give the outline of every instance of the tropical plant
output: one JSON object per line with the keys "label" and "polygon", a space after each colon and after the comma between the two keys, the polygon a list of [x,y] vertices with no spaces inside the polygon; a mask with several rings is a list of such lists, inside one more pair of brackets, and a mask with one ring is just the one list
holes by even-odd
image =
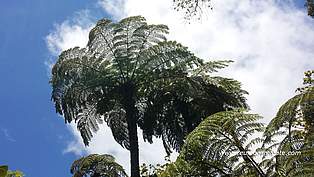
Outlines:
{"label": "tropical plant", "polygon": [[240,83],[234,80],[220,77],[209,76],[218,69],[225,67],[231,61],[214,61],[206,62],[198,58],[185,47],[174,41],[167,41],[165,35],[169,32],[166,25],[148,25],[144,17],[136,16],[123,19],[116,23],[106,19],[100,20],[90,32],[89,41],[86,48],[80,48],[76,47],[62,52],[52,70],[52,97],[57,112],[64,116],[66,124],[75,121],[85,144],[88,145],[93,135],[99,128],[98,124],[104,120],[111,129],[115,140],[123,147],[130,150],[131,162],[131,177],[139,177],[139,156],[137,126],[142,129],[144,139],[152,143],[152,136],[162,137],[166,151],[170,153],[171,149],[179,150],[184,141],[184,137],[198,125],[205,116],[227,109],[232,109],[236,107],[247,107],[243,95],[247,93],[241,89]]}
{"label": "tropical plant", "polygon": [[8,170],[8,166],[4,165],[2,166],[0,166],[0,177],[23,177],[24,175],[21,171],[15,170],[17,171],[12,171]]}
{"label": "tropical plant", "polygon": [[[207,118],[188,136],[177,160],[173,163],[166,164],[166,170],[161,173],[160,177],[189,176],[251,176],[256,177],[260,176],[271,177],[293,177],[314,176],[314,122],[314,71],[305,71],[304,87],[297,89],[298,94],[286,102],[279,110],[275,118],[273,118],[264,131],[262,139],[258,137],[258,133],[262,132],[264,128],[262,124],[258,122],[259,116],[252,114],[248,114],[240,110],[236,110],[217,113]],[[256,146],[261,143],[261,146]]]}
{"label": "tropical plant", "polygon": [[73,177],[127,177],[127,175],[122,166],[118,164],[115,160],[113,156],[107,154],[101,155],[96,154],[92,154],[74,161],[71,167],[71,172],[73,175]]}
{"label": "tropical plant", "polygon": [[170,159],[170,157],[168,154],[165,158],[165,163],[163,164],[158,164],[154,165],[150,164],[148,165],[144,163],[142,164],[140,169],[141,173],[141,177],[158,177],[162,175],[160,174],[163,174],[165,170],[168,166],[169,165],[172,163]]}
{"label": "tropical plant", "polygon": [[267,162],[268,173],[274,176],[308,176],[314,176],[314,170],[313,168],[314,164],[314,78],[313,80],[314,70],[305,72],[304,87],[298,88],[297,90],[298,94],[289,100],[281,106],[275,118],[270,122],[265,131],[265,140],[263,149],[269,152],[275,151],[276,152],[281,152],[264,161]]}
{"label": "tropical plant", "polygon": [[148,165],[144,163],[140,166],[140,173],[141,177],[157,177],[158,175],[158,171],[160,171],[158,170],[163,171],[162,166],[159,164],[158,164],[155,166],[151,164]]}
{"label": "tropical plant", "polygon": [[226,111],[220,112],[210,116],[203,121],[193,132],[189,134],[178,158],[175,163],[169,165],[161,176],[206,176],[210,177],[219,176],[265,176],[263,169],[259,165],[254,156],[255,156],[252,147],[264,140],[261,138],[252,138],[251,135],[263,131],[264,127],[262,123],[257,122],[261,117],[255,114],[244,113],[244,110],[238,109],[239,110]]}

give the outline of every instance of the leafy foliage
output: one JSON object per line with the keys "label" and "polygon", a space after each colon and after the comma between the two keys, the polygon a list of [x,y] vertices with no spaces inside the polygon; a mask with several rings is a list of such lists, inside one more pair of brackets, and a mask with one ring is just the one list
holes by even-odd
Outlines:
{"label": "leafy foliage", "polygon": [[[184,19],[189,20],[193,19],[194,18],[200,19],[202,15],[206,9],[213,9],[213,7],[211,4],[211,0],[173,0],[174,4],[174,9],[178,11],[183,11],[184,13]],[[305,7],[307,8],[307,12],[309,16],[314,17],[314,0],[306,0],[305,3]]]}
{"label": "leafy foliage", "polygon": [[156,166],[149,164],[150,165],[146,165],[144,162],[141,166],[140,170],[141,172],[141,176],[144,177],[156,177],[160,175],[160,173],[164,171],[164,167],[167,165],[163,165],[157,164]]}
{"label": "leafy foliage", "polygon": [[262,142],[261,138],[252,139],[251,134],[258,132],[262,132],[264,127],[262,123],[257,122],[261,117],[255,114],[244,113],[244,110],[235,110],[231,111],[223,111],[210,116],[203,121],[188,137],[176,162],[168,166],[163,176],[246,176],[264,176],[264,171],[260,168],[258,163],[254,160],[254,156],[251,150],[252,146]]}
{"label": "leafy foliage", "polygon": [[73,175],[73,177],[89,177],[87,176],[94,177],[127,177],[127,175],[122,166],[115,162],[115,160],[113,156],[107,154],[101,155],[95,154],[91,154],[91,155],[84,157],[81,158],[73,162],[72,166],[71,167],[71,172]]}
{"label": "leafy foliage", "polygon": [[0,177],[5,177],[7,173],[8,169],[8,166],[0,166]]}
{"label": "leafy foliage", "polygon": [[[179,175],[177,174],[179,173],[172,173],[170,174],[165,172],[170,171],[168,170],[170,166],[174,166],[172,165],[175,163],[171,162],[170,157],[168,154],[165,158],[165,163],[163,164],[158,164],[154,165],[150,164],[148,165],[144,163],[141,166],[141,176],[144,177],[166,177],[171,176],[171,174]],[[167,171],[166,170],[167,168]]]}
{"label": "leafy foliage", "polygon": [[312,17],[314,17],[314,1],[312,0],[306,0],[306,2],[305,6],[307,7],[308,15]]}
{"label": "leafy foliage", "polygon": [[[266,138],[264,144],[264,148],[267,151],[271,151],[275,148],[277,152],[291,153],[294,155],[284,155],[278,154],[266,160],[269,174],[283,176],[298,176],[302,175],[309,176],[314,175],[314,171],[311,167],[314,163],[314,148],[313,144],[314,136],[313,129],[314,131],[314,84],[313,77],[314,71],[305,71],[304,87],[296,89],[299,93],[295,96],[287,101],[284,105],[281,106],[276,116],[269,124],[266,129],[265,134]],[[281,141],[277,140],[281,138]]]}
{"label": "leafy foliage", "polygon": [[185,16],[183,17],[188,20],[189,20],[193,18],[194,17],[198,17],[196,18],[200,19],[203,12],[203,9],[209,8],[212,9],[211,2],[211,0],[173,0],[175,8],[174,9],[178,11],[184,11]]}
{"label": "leafy foliage", "polygon": [[2,166],[0,166],[0,177],[23,177],[24,175],[21,171],[15,170],[17,171],[12,171],[8,170],[8,166],[4,165]]}
{"label": "leafy foliage", "polygon": [[[252,114],[248,114],[238,110],[220,112],[208,117],[189,135],[176,162],[168,164],[161,176],[255,176],[279,177],[286,176],[290,177],[299,176],[313,176],[314,155],[314,130],[313,126],[314,110],[313,90],[314,84],[314,71],[305,71],[304,87],[297,89],[299,94],[287,101],[279,110],[276,116],[265,129],[263,138],[254,138],[250,135],[256,136],[258,132],[262,132],[264,128],[262,124],[258,122],[259,116]],[[253,151],[257,144],[261,144],[262,146]],[[263,160],[257,162],[258,157]]]}

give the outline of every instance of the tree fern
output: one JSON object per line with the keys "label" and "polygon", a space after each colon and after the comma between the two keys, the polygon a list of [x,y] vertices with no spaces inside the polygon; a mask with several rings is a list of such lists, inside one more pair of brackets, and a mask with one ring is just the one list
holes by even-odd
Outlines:
{"label": "tree fern", "polygon": [[71,167],[71,172],[73,175],[73,177],[89,177],[87,176],[94,177],[127,177],[127,175],[122,166],[115,162],[115,160],[113,156],[107,154],[101,155],[96,154],[92,154],[74,161]]}
{"label": "tree fern", "polygon": [[[313,157],[314,149],[313,143],[314,117],[314,87],[313,77],[314,71],[305,71],[304,86],[296,90],[300,92],[281,106],[276,116],[269,124],[266,129],[265,134],[264,149],[270,148],[267,145],[271,144],[271,148],[276,152],[280,152],[282,153],[271,158],[271,163],[272,168],[267,168],[276,176],[314,176],[314,170],[308,167],[314,164]],[[293,153],[293,155],[287,155],[287,153]]]}
{"label": "tree fern", "polygon": [[227,66],[230,61],[214,61],[206,62],[197,57],[184,46],[174,41],[167,41],[165,35],[169,32],[166,25],[149,25],[143,17],[136,16],[123,19],[116,23],[106,19],[100,20],[90,32],[89,41],[85,49],[76,47],[62,52],[52,70],[52,98],[55,103],[56,111],[64,116],[66,123],[76,121],[85,145],[89,144],[94,132],[99,129],[98,125],[105,121],[112,131],[114,138],[121,146],[130,150],[131,154],[131,172],[133,177],[139,176],[137,125],[143,130],[144,139],[152,143],[152,136],[161,137],[168,153],[173,149],[180,150],[186,135],[190,132],[208,115],[227,109],[232,109],[238,107],[247,107],[244,96],[246,92],[241,89],[240,83],[232,79],[217,77],[211,77],[211,73]]}

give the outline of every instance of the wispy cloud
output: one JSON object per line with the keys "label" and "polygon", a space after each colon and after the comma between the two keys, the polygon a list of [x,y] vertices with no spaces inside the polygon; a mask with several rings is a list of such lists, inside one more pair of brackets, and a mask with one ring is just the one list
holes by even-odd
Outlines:
{"label": "wispy cloud", "polygon": [[127,15],[127,13],[125,11],[125,7],[127,0],[99,0],[98,3],[105,11],[107,13],[115,20],[118,20]]}
{"label": "wispy cloud", "polygon": [[5,128],[1,128],[1,130],[6,140],[10,141],[11,142],[16,142],[16,140],[10,135],[9,130]]}
{"label": "wispy cloud", "polygon": [[88,33],[93,25],[90,19],[90,18],[89,14],[87,10],[77,12],[74,18],[72,19],[67,20],[60,24],[54,24],[54,29],[51,33],[46,36],[46,43],[49,50],[53,55],[59,55],[62,50],[77,46],[81,47],[85,47],[87,43],[88,37]]}
{"label": "wispy cloud", "polygon": [[[230,67],[224,70],[219,74],[237,79],[243,83],[243,87],[250,93],[247,98],[253,112],[261,114],[265,117],[264,121],[268,122],[274,115],[282,103],[294,94],[294,90],[301,84],[303,71],[314,68],[314,21],[308,17],[305,12],[298,9],[288,2],[282,3],[276,3],[282,1],[268,0],[219,0],[213,1],[214,10],[206,14],[201,21],[192,21],[190,25],[183,20],[183,15],[173,10],[172,1],[168,0],[125,0],[113,1],[103,0],[98,3],[115,19],[120,19],[127,16],[136,15],[142,15],[147,18],[148,22],[153,24],[160,23],[168,25],[170,29],[169,38],[180,42],[187,46],[199,56],[205,59],[231,59],[236,62]],[[118,162],[122,163],[126,169],[129,169],[129,156],[127,151],[119,146],[113,139],[109,128],[105,124],[94,137],[89,147],[85,148],[82,143],[81,138],[74,125],[69,128],[76,138],[70,143],[66,152],[82,153],[113,153],[117,158]],[[87,42],[88,32],[91,26],[81,23],[86,20],[82,18],[75,23],[65,22],[56,26],[53,32],[47,36],[47,45],[51,52],[56,54],[65,49],[76,46],[84,47]],[[141,161],[148,163],[163,162],[164,151],[160,139],[152,146],[140,139]]]}
{"label": "wispy cloud", "polygon": [[54,24],[54,30],[48,34],[45,38],[46,44],[49,51],[52,56],[43,62],[48,68],[49,75],[50,77],[50,72],[55,61],[55,57],[59,55],[63,50],[78,46],[81,47],[85,47],[87,43],[88,39],[88,34],[93,25],[91,16],[89,10],[82,10],[76,13],[75,13],[73,17],[67,20],[60,24]]}

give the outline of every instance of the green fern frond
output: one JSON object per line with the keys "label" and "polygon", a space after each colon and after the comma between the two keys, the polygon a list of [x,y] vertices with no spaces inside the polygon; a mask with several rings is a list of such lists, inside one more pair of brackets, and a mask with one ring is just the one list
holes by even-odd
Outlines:
{"label": "green fern frond", "polygon": [[229,176],[233,175],[238,176],[253,176],[264,175],[263,170],[259,168],[257,164],[250,152],[245,150],[245,145],[250,146],[257,144],[261,144],[262,140],[261,138],[252,139],[251,141],[245,141],[241,142],[240,139],[243,139],[243,133],[238,133],[248,131],[257,132],[261,132],[263,125],[255,122],[259,120],[261,117],[255,114],[249,114],[244,112],[244,110],[237,110],[220,112],[212,115],[202,121],[194,131],[189,134],[178,159],[185,162],[191,166],[192,171],[188,172],[191,174],[196,174],[197,177],[201,175],[196,173],[207,171],[207,174],[201,174],[204,176],[216,174],[212,176]]}
{"label": "green fern frond", "polygon": [[73,175],[73,177],[83,177],[87,176],[96,177],[127,177],[127,175],[122,166],[115,162],[115,158],[112,156],[107,154],[101,155],[96,154],[92,154],[74,161],[72,164],[71,168],[71,172]]}

